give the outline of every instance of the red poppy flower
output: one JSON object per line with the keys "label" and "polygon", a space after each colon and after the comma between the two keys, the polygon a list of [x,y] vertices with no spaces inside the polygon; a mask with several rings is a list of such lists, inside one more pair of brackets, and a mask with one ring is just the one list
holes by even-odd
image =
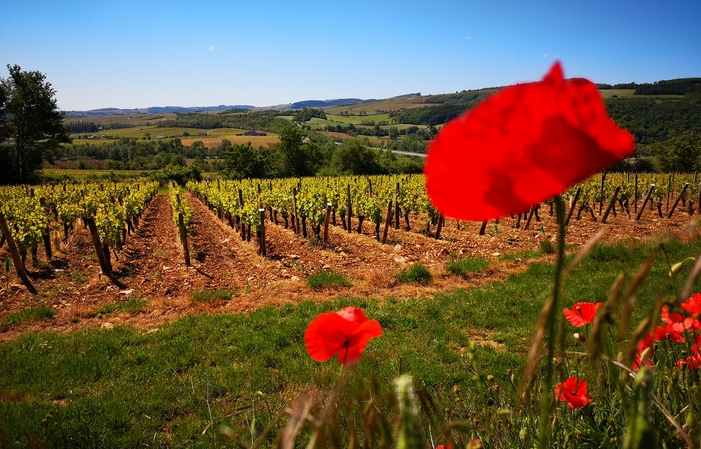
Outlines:
{"label": "red poppy flower", "polygon": [[428,194],[436,208],[446,216],[464,220],[483,221],[521,212],[566,190],[570,185],[583,180],[634,152],[634,138],[630,133],[618,127],[607,114],[605,106],[595,85],[586,79],[564,80],[561,65],[557,61],[542,81],[511,86],[503,89],[442,128],[430,145],[425,169]]}
{"label": "red poppy flower", "polygon": [[674,326],[666,325],[668,326],[658,326],[653,333],[653,339],[656,341],[664,340],[668,340],[673,341],[679,343],[686,343],[686,339],[684,337],[681,332],[674,328]]}
{"label": "red poppy flower", "polygon": [[450,449],[453,447],[449,444],[445,445],[440,445],[435,448],[437,449]]}
{"label": "red poppy flower", "polygon": [[681,368],[683,362],[688,368],[692,370],[696,370],[701,368],[701,334],[695,334],[695,341],[692,347],[693,355],[686,358],[678,360],[676,364],[677,368]]}
{"label": "red poppy flower", "polygon": [[358,361],[368,342],[373,338],[382,335],[382,330],[378,321],[374,320],[368,320],[364,312],[356,307],[347,307],[338,312],[329,312],[321,314],[310,323],[305,332],[304,338],[307,351],[311,358],[320,362],[326,361],[337,354],[339,362],[347,366],[354,365]]}
{"label": "red poppy flower", "polygon": [[574,304],[571,309],[563,309],[563,314],[569,323],[576,327],[581,327],[594,321],[596,314],[602,303],[600,302],[596,303],[580,302]]}
{"label": "red poppy flower", "polygon": [[652,365],[651,361],[652,357],[652,354],[650,354],[643,359],[643,354],[649,347],[651,352],[654,350],[653,343],[653,333],[651,332],[644,337],[638,344],[636,354],[636,358],[633,364],[633,368],[636,372],[641,366],[651,367]]}
{"label": "red poppy flower", "polygon": [[558,383],[554,390],[555,398],[562,402],[567,402],[569,407],[573,409],[582,408],[593,401],[593,399],[587,395],[587,383],[582,379],[575,377],[569,377],[566,381]]}
{"label": "red poppy flower", "polygon": [[669,307],[664,305],[661,318],[664,323],[679,332],[683,332],[687,330],[696,330],[701,329],[701,294],[698,293],[693,295],[681,304],[681,308],[685,314],[669,312]]}

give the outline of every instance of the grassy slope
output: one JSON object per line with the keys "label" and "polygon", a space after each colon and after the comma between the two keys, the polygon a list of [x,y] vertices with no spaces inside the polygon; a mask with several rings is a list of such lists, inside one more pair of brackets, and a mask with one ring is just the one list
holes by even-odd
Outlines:
{"label": "grassy slope", "polygon": [[[302,336],[308,323],[320,313],[350,305],[363,307],[369,317],[380,321],[385,335],[371,342],[357,369],[362,378],[377,376],[385,385],[401,371],[413,374],[418,384],[438,397],[439,409],[452,409],[459,417],[483,411],[487,392],[463,357],[470,341],[481,343],[473,367],[483,375],[493,374],[507,396],[511,394],[507,368],[520,372],[540,308],[550,293],[553,265],[536,263],[525,272],[480,289],[440,293],[432,298],[339,299],[321,304],[307,302],[294,306],[260,309],[247,315],[192,315],[152,332],[119,327],[109,331],[93,329],[71,334],[30,334],[0,346],[0,391],[10,391],[19,401],[0,403],[0,437],[4,443],[27,444],[21,429],[26,428],[41,438],[50,447],[119,447],[145,444],[210,446],[220,424],[227,424],[245,436],[253,417],[252,410],[236,411],[260,398],[257,420],[264,423],[306,385],[318,390],[330,387],[339,373],[336,361],[319,364],[306,355]],[[634,324],[648,311],[659,288],[667,283],[668,266],[664,255],[653,245],[632,247],[598,247],[566,283],[563,307],[575,302],[604,300],[613,280],[623,268],[629,270],[628,279],[649,253],[657,254],[653,271],[640,297]],[[671,262],[700,254],[701,238],[686,245],[671,243],[664,246]],[[685,279],[677,279],[667,290],[671,293],[680,288]]]}

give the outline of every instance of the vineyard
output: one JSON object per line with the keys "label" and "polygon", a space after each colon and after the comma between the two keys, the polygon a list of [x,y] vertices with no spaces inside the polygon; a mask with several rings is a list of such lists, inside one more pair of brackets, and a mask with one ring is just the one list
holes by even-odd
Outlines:
{"label": "vineyard", "polygon": [[[147,182],[96,183],[8,187],[0,189],[0,259],[5,263],[0,288],[0,338],[7,339],[25,331],[48,327],[58,330],[131,324],[150,329],[164,321],[198,311],[245,311],[265,305],[327,300],[339,296],[411,297],[478,285],[524,270],[531,261],[551,257],[556,226],[551,204],[544,203],[519,215],[488,223],[460,222],[441,216],[426,198],[423,175],[228,181],[214,180],[188,184],[186,190],[174,185],[163,187]],[[663,232],[680,231],[697,216],[701,193],[696,175],[605,174],[596,176],[568,190],[568,242],[580,246],[602,228],[607,228],[606,239],[647,238]],[[424,282],[402,282],[401,273],[415,265],[425,266],[431,277]],[[466,260],[479,260],[486,268],[458,276],[449,265]],[[312,282],[320,274],[330,274],[342,281],[328,285]],[[41,311],[46,320],[23,319]]]}

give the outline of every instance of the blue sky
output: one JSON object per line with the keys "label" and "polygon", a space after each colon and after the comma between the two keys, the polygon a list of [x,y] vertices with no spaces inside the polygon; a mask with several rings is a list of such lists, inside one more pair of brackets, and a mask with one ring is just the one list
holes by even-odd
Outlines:
{"label": "blue sky", "polygon": [[274,105],[310,99],[357,98],[386,98],[412,92],[435,94],[539,80],[556,58],[563,62],[566,77],[584,77],[599,83],[645,82],[684,77],[701,77],[701,0],[639,1],[556,1],[444,0],[422,1],[235,1],[66,1],[4,0],[0,45],[0,77],[8,77],[7,63],[43,72],[56,90],[59,109],[83,110],[107,107],[130,108],[154,106],[206,106],[224,104]]}

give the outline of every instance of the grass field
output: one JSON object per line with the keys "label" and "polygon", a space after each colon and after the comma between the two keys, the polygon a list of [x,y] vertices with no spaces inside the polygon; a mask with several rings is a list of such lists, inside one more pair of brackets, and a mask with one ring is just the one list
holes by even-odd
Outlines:
{"label": "grass field", "polygon": [[[120,328],[83,330],[72,334],[34,333],[0,344],[0,438],[8,447],[27,446],[32,434],[47,447],[217,447],[231,443],[224,434],[249,446],[269,423],[274,434],[282,428],[274,419],[302,389],[310,389],[320,401],[339,376],[339,364],[334,360],[324,363],[313,362],[305,352],[303,336],[306,326],[320,313],[354,305],[364,309],[369,318],[380,321],[384,334],[371,342],[351,378],[368,390],[367,379],[378,379],[382,392],[392,391],[390,380],[402,373],[412,373],[416,387],[432,396],[441,415],[493,420],[497,405],[502,410],[515,406],[515,390],[541,307],[550,295],[553,264],[536,262],[524,272],[482,288],[444,292],[431,297],[358,299],[338,297],[326,303],[311,303],[262,308],[247,314],[196,315],[153,329]],[[627,281],[650,254],[656,256],[651,272],[640,293],[633,317],[635,325],[646,315],[660,290],[668,296],[681,288],[688,273],[688,263],[677,278],[670,280],[668,260],[673,263],[700,254],[701,238],[687,244],[665,243],[663,254],[656,244],[629,244],[596,247],[565,283],[563,308],[580,301],[605,301],[609,289],[621,270],[628,270]],[[105,313],[139,313],[150,298],[140,298],[139,307],[111,307]],[[485,270],[485,265],[473,259],[468,264],[472,270]],[[567,338],[568,349],[581,349],[575,339]],[[51,311],[43,311],[39,319],[51,319]]]}

